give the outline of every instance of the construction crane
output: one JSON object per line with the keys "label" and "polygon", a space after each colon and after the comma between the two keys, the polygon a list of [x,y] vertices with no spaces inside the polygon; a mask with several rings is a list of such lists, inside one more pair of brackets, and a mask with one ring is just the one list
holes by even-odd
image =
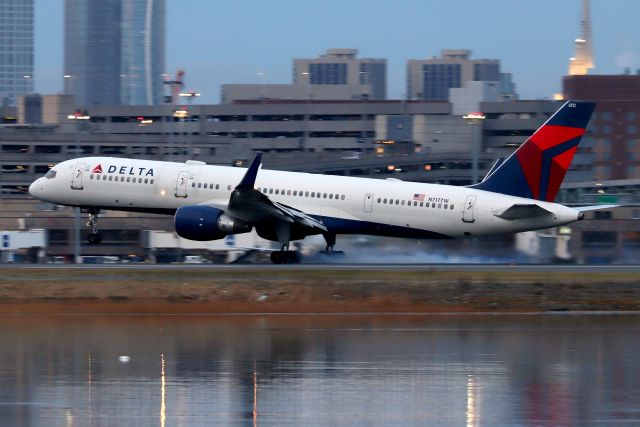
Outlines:
{"label": "construction crane", "polygon": [[185,70],[177,70],[174,80],[168,75],[165,74],[164,84],[169,90],[169,95],[164,96],[164,102],[167,104],[177,104],[179,95],[181,91],[184,87],[184,82]]}

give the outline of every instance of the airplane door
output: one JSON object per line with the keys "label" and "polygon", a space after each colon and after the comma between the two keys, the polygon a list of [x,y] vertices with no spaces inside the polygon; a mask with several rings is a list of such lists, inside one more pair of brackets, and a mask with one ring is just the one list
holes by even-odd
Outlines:
{"label": "airplane door", "polygon": [[368,194],[365,195],[363,210],[368,213],[372,212],[373,198],[374,198],[373,194],[368,193]]}
{"label": "airplane door", "polygon": [[83,175],[86,164],[84,163],[80,163],[76,164],[72,179],[71,186],[72,189],[82,190],[83,188]]}
{"label": "airplane door", "polygon": [[469,195],[466,199],[464,208],[463,213],[462,221],[464,222],[471,223],[475,221],[474,215],[475,207],[477,196],[475,195]]}
{"label": "airplane door", "polygon": [[181,171],[177,178],[176,185],[175,196],[181,198],[185,198],[188,196],[187,191],[190,179],[189,180],[190,176],[189,172]]}

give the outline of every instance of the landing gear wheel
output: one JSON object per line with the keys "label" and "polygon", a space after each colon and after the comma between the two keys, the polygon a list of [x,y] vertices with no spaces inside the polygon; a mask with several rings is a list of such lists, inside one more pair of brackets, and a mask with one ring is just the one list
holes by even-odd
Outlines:
{"label": "landing gear wheel", "polygon": [[283,250],[279,251],[275,251],[271,253],[271,259],[272,263],[277,264],[295,264],[300,263],[301,259],[300,253],[296,251],[286,251]]}
{"label": "landing gear wheel", "polygon": [[101,234],[97,233],[92,233],[88,235],[88,242],[91,244],[97,244],[101,243],[102,239],[102,238]]}
{"label": "landing gear wheel", "polygon": [[331,257],[336,258],[340,258],[345,256],[345,252],[340,250],[327,250],[323,251],[320,251],[319,254],[323,256]]}
{"label": "landing gear wheel", "polygon": [[98,244],[102,242],[102,237],[98,231],[98,218],[100,210],[98,209],[92,208],[85,211],[89,213],[89,219],[86,225],[91,228],[91,232],[88,237],[88,242],[91,244]]}

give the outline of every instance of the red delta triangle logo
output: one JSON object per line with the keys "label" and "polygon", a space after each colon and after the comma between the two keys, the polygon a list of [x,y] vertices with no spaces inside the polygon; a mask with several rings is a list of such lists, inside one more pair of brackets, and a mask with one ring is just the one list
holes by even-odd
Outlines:
{"label": "red delta triangle logo", "polygon": [[92,173],[103,173],[101,164],[99,164],[93,168]]}

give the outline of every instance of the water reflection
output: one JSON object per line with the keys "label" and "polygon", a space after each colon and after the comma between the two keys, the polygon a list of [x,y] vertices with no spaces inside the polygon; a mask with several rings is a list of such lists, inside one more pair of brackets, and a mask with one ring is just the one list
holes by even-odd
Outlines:
{"label": "water reflection", "polygon": [[[221,426],[456,425],[573,425],[587,423],[640,423],[640,366],[635,362],[639,350],[640,315],[592,316],[549,315],[545,316],[451,316],[378,318],[286,317],[0,317],[0,418],[2,425],[67,426],[100,425]],[[118,360],[121,355],[128,355],[128,364]]]}

